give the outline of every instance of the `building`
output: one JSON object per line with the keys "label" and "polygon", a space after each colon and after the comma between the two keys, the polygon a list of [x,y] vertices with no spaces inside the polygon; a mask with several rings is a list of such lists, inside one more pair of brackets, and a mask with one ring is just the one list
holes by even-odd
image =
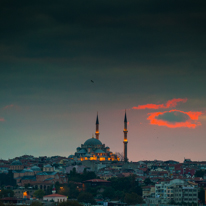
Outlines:
{"label": "building", "polygon": [[158,184],[155,184],[155,197],[156,197],[162,200],[161,203],[168,203],[167,195],[167,191],[168,183],[164,182],[162,182]]}
{"label": "building", "polygon": [[18,205],[16,204],[20,205],[23,205],[27,202],[22,198],[10,197],[4,197],[6,198],[1,198],[0,201],[5,204],[8,205],[16,205],[14,204]]}
{"label": "building", "polygon": [[102,186],[110,186],[110,184],[111,182],[106,180],[98,179],[89,179],[91,180],[87,180],[83,182],[86,186],[87,188],[87,186],[91,187]]}
{"label": "building", "polygon": [[142,195],[143,199],[150,197],[154,198],[155,196],[155,186],[153,185],[149,186],[146,186],[142,187]]}
{"label": "building", "polygon": [[177,203],[183,203],[181,202],[188,203],[198,203],[198,187],[193,186],[189,186],[185,187],[186,186],[178,185],[180,186],[176,186],[173,190],[174,196],[174,201]]}
{"label": "building", "polygon": [[61,202],[66,202],[67,200],[67,196],[62,195],[58,194],[56,194],[56,190],[53,186],[52,193],[54,194],[47,195],[43,197],[43,200],[46,201]]}
{"label": "building", "polygon": [[[97,114],[96,123],[96,130],[95,134],[96,138],[92,137],[93,138],[88,139],[83,143],[85,144],[81,144],[81,147],[77,147],[75,154],[68,157],[70,160],[81,161],[91,160],[98,161],[120,161],[120,159],[117,155],[112,152],[108,146],[106,147],[99,139],[99,134],[100,136],[99,129],[99,121],[98,116]],[[125,151],[126,157],[127,155],[127,146],[124,146]],[[124,134],[126,135],[127,131],[127,129],[125,126],[124,130]],[[124,143],[124,145],[127,143],[127,140],[125,135]],[[125,116],[126,118],[126,114],[125,112]]]}
{"label": "building", "polygon": [[31,170],[25,169],[21,171],[13,171],[15,176],[15,180],[16,180],[18,186],[24,187],[26,184],[30,184],[33,188],[45,190],[49,188],[49,187],[57,182],[61,183],[59,184],[63,184],[67,183],[68,179],[66,175],[60,173],[54,172],[47,172],[37,171],[38,168],[36,167],[36,172],[38,172],[39,173],[35,173],[35,171]]}
{"label": "building", "polygon": [[32,187],[27,188],[21,187],[20,187],[18,188],[13,190],[14,192],[14,196],[18,198],[28,198],[28,199],[32,197],[34,192],[37,190],[32,188]]}
{"label": "building", "polygon": [[49,164],[48,164],[44,166],[43,169],[44,172],[54,172],[54,167],[53,167]]}
{"label": "building", "polygon": [[10,170],[23,170],[24,168],[24,167],[20,161],[18,160],[16,160],[12,162],[10,166]]}
{"label": "building", "polygon": [[177,203],[198,203],[198,187],[183,180],[178,179],[174,179],[169,182],[162,182],[159,184],[155,184],[155,197],[159,199],[160,200],[159,202],[163,204],[166,204],[172,201],[173,200]]}
{"label": "building", "polygon": [[67,201],[67,197],[63,195],[57,194],[50,194],[52,195],[47,195],[43,197],[43,200],[46,201],[63,202],[66,202]]}

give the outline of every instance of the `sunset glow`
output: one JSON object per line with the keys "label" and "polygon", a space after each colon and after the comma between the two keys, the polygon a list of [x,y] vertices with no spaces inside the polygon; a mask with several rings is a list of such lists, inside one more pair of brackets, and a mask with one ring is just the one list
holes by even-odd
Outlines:
{"label": "sunset glow", "polygon": [[[165,126],[171,128],[187,127],[190,128],[196,128],[196,126],[200,126],[201,124],[201,123],[197,121],[199,116],[203,113],[201,112],[191,112],[193,111],[186,112],[178,110],[169,110],[171,111],[160,112],[148,113],[148,115],[151,115],[146,119],[149,120],[150,120],[150,124],[161,126]],[[161,119],[157,119],[159,116],[167,113],[171,113],[174,112],[179,112],[188,115],[188,120],[187,120],[183,122],[171,122],[164,120]]]}
{"label": "sunset glow", "polygon": [[15,106],[12,104],[10,105],[8,105],[3,108],[3,109],[7,109]]}
{"label": "sunset glow", "polygon": [[177,103],[180,102],[181,102],[185,103],[187,100],[187,98],[183,99],[180,98],[176,99],[168,100],[166,104],[152,104],[140,105],[136,107],[131,108],[134,109],[156,109],[165,108],[169,108],[176,107]]}

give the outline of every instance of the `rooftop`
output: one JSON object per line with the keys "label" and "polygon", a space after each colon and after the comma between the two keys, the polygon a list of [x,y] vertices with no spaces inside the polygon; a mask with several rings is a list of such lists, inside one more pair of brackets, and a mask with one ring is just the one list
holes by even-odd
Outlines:
{"label": "rooftop", "polygon": [[66,198],[68,197],[63,195],[57,194],[53,194],[49,195],[44,196],[44,198],[47,197],[66,197]]}
{"label": "rooftop", "polygon": [[89,179],[91,180],[87,180],[83,182],[105,182],[109,183],[111,181],[108,181],[100,179]]}
{"label": "rooftop", "polygon": [[86,140],[84,144],[85,145],[89,145],[87,146],[92,145],[93,146],[98,145],[102,145],[101,141],[97,139],[93,138],[89,138],[91,139]]}

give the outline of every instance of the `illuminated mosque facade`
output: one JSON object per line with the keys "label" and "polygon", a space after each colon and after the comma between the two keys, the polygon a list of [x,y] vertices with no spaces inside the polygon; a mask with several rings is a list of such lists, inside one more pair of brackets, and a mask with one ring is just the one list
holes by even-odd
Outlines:
{"label": "illuminated mosque facade", "polygon": [[[117,155],[112,152],[111,152],[109,147],[105,147],[105,144],[101,144],[103,143],[99,140],[99,122],[98,115],[97,113],[96,123],[96,127],[95,138],[93,137],[85,141],[84,144],[81,144],[81,147],[77,147],[75,154],[68,157],[70,159],[82,161],[90,160],[99,161],[120,161],[120,159]],[[128,161],[127,156],[127,142],[128,144],[127,137],[127,120],[126,113],[125,111],[124,125],[124,129],[123,134],[124,132],[124,142],[123,140],[124,148],[124,161],[126,162]]]}

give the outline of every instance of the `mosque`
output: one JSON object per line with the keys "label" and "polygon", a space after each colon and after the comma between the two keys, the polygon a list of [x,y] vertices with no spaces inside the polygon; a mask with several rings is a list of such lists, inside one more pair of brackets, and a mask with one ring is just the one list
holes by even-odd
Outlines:
{"label": "mosque", "polygon": [[[84,144],[81,144],[81,147],[77,147],[74,155],[70,155],[68,158],[72,160],[87,161],[85,160],[108,161],[120,161],[120,159],[115,153],[111,152],[109,147],[105,147],[105,144],[101,144],[103,143],[99,140],[99,122],[98,115],[97,113],[96,123],[96,127],[95,138],[93,137],[85,141]],[[126,113],[125,111],[124,126],[124,131],[123,129],[124,137],[124,142],[123,140],[124,148],[124,161],[126,162],[128,161],[127,156],[127,142],[128,144],[127,137],[127,120]]]}

